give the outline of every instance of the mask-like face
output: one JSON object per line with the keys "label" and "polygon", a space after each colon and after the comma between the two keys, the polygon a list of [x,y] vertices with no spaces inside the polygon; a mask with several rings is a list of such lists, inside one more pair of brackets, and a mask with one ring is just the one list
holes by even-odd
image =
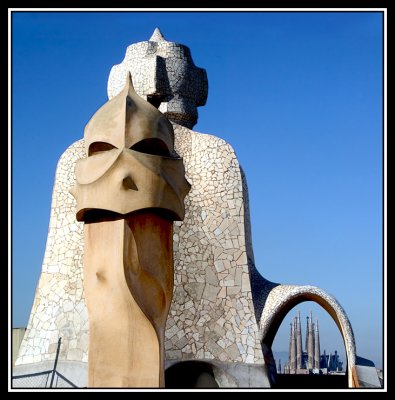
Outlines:
{"label": "mask-like face", "polygon": [[102,210],[124,215],[139,210],[153,208],[165,210],[171,220],[180,220],[184,219],[184,198],[189,191],[190,185],[185,178],[184,162],[174,153],[174,132],[171,124],[156,108],[138,96],[134,90],[129,74],[123,90],[99,109],[85,127],[84,135],[86,150],[88,157],[77,161],[75,171],[77,184],[71,191],[77,202],[77,221],[89,221],[93,213]]}

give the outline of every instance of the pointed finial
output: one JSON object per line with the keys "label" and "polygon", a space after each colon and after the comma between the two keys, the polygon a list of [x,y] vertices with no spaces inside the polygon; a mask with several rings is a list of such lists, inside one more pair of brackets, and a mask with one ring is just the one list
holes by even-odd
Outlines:
{"label": "pointed finial", "polygon": [[134,90],[133,79],[132,80],[132,75],[130,71],[127,71],[125,85],[126,85],[129,87],[127,88],[132,87],[133,91]]}
{"label": "pointed finial", "polygon": [[149,40],[149,41],[160,42],[158,41],[163,41],[165,40],[163,35],[158,27],[156,27],[152,35]]}

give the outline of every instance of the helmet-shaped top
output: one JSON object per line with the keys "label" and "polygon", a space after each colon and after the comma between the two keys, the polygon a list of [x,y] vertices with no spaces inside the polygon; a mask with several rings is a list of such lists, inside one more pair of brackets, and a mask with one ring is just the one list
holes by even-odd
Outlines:
{"label": "helmet-shaped top", "polygon": [[138,95],[158,108],[169,120],[189,128],[193,127],[196,123],[198,118],[197,107],[202,106],[206,103],[208,91],[207,71],[194,65],[189,48],[183,45],[165,40],[160,30],[156,28],[148,41],[139,42],[131,45],[127,48],[124,60],[119,64],[112,67],[108,82],[108,95],[109,99],[117,95],[123,88],[126,76],[129,71],[133,78],[133,85]]}

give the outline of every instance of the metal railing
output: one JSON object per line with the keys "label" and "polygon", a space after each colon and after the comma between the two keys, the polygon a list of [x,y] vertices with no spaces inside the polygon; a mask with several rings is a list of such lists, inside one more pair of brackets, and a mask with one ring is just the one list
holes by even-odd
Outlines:
{"label": "metal railing", "polygon": [[40,372],[12,376],[12,388],[77,388],[77,386],[63,375],[57,371],[56,371],[59,355],[61,343],[61,338],[59,338],[58,342],[56,355],[54,364],[53,369]]}

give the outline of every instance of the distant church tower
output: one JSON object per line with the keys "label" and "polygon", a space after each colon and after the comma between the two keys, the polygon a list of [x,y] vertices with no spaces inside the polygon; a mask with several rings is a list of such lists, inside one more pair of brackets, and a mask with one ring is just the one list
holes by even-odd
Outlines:
{"label": "distant church tower", "polygon": [[300,311],[299,311],[297,316],[295,316],[290,324],[289,356],[288,362],[284,369],[285,373],[297,373],[297,370],[306,369],[320,368],[320,343],[318,321],[314,324],[312,314],[310,310],[310,316],[307,316],[306,335],[305,347],[306,351],[304,353],[302,346],[302,339]]}
{"label": "distant church tower", "polygon": [[308,345],[309,329],[309,316],[306,316],[306,329],[305,346],[306,352],[307,354]]}
{"label": "distant church tower", "polygon": [[312,318],[312,311],[310,311],[310,318],[309,322],[308,331],[307,352],[307,369],[312,369],[314,366],[314,326]]}
{"label": "distant church tower", "polygon": [[291,338],[290,355],[290,367],[291,373],[295,373],[296,369],[296,340],[295,317],[292,321],[291,326]]}
{"label": "distant church tower", "polygon": [[320,346],[319,335],[318,320],[316,320],[315,330],[314,343],[314,368],[320,369]]}
{"label": "distant church tower", "polygon": [[296,368],[298,369],[302,369],[302,351],[303,353],[302,346],[302,342],[301,325],[300,316],[300,312],[299,310],[298,314],[296,322],[297,322],[296,337],[296,358],[297,356],[296,363]]}

